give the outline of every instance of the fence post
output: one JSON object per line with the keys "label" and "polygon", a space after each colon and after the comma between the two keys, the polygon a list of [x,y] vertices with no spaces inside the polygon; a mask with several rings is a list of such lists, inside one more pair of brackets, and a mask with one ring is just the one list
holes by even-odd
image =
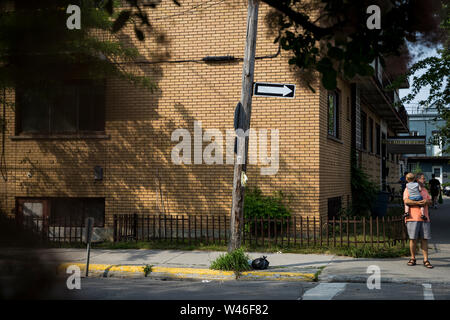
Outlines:
{"label": "fence post", "polygon": [[329,245],[329,218],[327,214],[326,221],[326,227],[327,243],[327,248]]}
{"label": "fence post", "polygon": [[376,219],[376,223],[377,235],[377,246],[378,248],[380,243],[379,234],[379,220],[377,215]]}
{"label": "fence post", "polygon": [[133,230],[136,243],[138,240],[138,217],[136,213],[133,214],[134,222],[133,220],[134,226],[134,230]]}
{"label": "fence post", "polygon": [[[117,242],[117,216],[118,215],[114,214],[113,219],[113,236],[114,242]],[[65,226],[66,224],[66,216],[65,218]],[[64,231],[64,235],[65,237],[65,233]]]}
{"label": "fence post", "polygon": [[275,241],[275,245],[277,245],[277,240],[278,236],[277,229],[277,219],[275,216],[274,221],[274,233]]}
{"label": "fence post", "polygon": [[349,218],[347,215],[346,220],[346,226],[347,242],[347,246],[350,246],[350,242],[349,227]]}
{"label": "fence post", "polygon": [[364,216],[362,221],[363,225],[363,242],[365,246],[366,243],[366,225],[365,218]]}
{"label": "fence post", "polygon": [[294,248],[297,244],[297,216],[294,216]]}
{"label": "fence post", "polygon": [[317,217],[313,216],[313,236],[314,246],[316,246],[316,218]]}
{"label": "fence post", "polygon": [[319,218],[319,229],[320,235],[319,233],[320,241],[320,247],[322,247],[322,231],[323,225],[322,221],[323,223],[322,215],[320,215]]}
{"label": "fence post", "polygon": [[335,229],[335,225],[336,221],[334,216],[333,215],[332,227],[333,231],[332,229],[333,237],[333,246],[336,247],[336,242]]}
{"label": "fence post", "polygon": [[224,231],[225,245],[227,245],[227,237],[228,239],[227,232],[228,225],[227,221],[227,218],[228,217],[224,216]]}
{"label": "fence post", "polygon": [[264,224],[262,216],[260,219],[261,229],[262,245],[263,247],[264,245]]}
{"label": "fence post", "polygon": [[373,222],[372,224],[373,219],[371,215],[370,220],[370,231],[371,243],[371,247],[373,247]]}
{"label": "fence post", "polygon": [[179,231],[178,224],[179,216],[177,215],[175,215],[175,223],[176,235],[175,239],[176,237],[176,241],[177,245],[179,243],[179,239],[178,232]]}
{"label": "fence post", "polygon": [[189,246],[191,243],[191,225],[190,221],[191,219],[191,215],[188,215],[188,236]]}
{"label": "fence post", "polygon": [[287,219],[287,236],[288,248],[290,245],[290,227],[291,223],[290,222],[291,218],[290,215]]}
{"label": "fence post", "polygon": [[310,224],[309,221],[309,216],[307,216],[306,219],[306,224],[307,228],[306,226],[307,240],[307,245],[309,248],[310,243],[308,242],[310,242],[309,231]]}
{"label": "fence post", "polygon": [[184,241],[185,243],[184,238],[184,215],[182,215],[182,242],[184,246]]}

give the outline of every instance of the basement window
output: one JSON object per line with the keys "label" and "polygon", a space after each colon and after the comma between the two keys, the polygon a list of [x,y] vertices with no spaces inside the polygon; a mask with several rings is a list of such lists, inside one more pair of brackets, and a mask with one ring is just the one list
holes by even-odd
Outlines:
{"label": "basement window", "polygon": [[87,217],[94,217],[94,227],[104,227],[105,217],[105,198],[76,198],[57,197],[53,198],[17,198],[17,212],[19,215],[24,217],[29,216],[48,220],[48,224],[51,226],[78,226],[82,225]]}

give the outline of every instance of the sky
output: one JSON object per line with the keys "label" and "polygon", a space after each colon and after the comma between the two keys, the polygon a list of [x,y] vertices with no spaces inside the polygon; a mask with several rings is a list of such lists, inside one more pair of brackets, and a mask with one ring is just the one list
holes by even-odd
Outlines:
{"label": "sky", "polygon": [[[415,47],[409,44],[408,46],[410,50],[413,54],[414,58],[411,63],[412,64],[425,58],[432,56],[438,56],[437,48],[433,48]],[[419,93],[412,102],[408,104],[403,104],[408,112],[411,110],[416,110],[419,105],[418,102],[422,100],[426,99],[429,93],[429,86],[421,89]],[[409,89],[400,89],[399,94],[400,98],[402,98],[409,94],[412,91]],[[419,76],[425,72],[425,70],[421,70],[410,76],[409,80],[410,86],[412,85],[414,76]],[[423,52],[418,56],[419,51]]]}

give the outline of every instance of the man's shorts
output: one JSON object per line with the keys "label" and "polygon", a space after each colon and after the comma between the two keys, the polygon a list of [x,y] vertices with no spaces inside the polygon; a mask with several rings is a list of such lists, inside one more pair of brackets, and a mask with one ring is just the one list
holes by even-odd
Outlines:
{"label": "man's shorts", "polygon": [[431,223],[429,222],[417,221],[407,221],[406,224],[408,235],[410,240],[423,239],[427,239],[425,240],[431,239]]}
{"label": "man's shorts", "polygon": [[431,194],[432,197],[437,197],[439,195],[439,191],[433,191],[432,189]]}

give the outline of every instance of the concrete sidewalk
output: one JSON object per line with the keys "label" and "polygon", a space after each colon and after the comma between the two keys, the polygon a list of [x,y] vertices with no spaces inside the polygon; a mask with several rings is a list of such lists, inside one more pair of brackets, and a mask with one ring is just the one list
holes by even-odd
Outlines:
{"label": "concrete sidewalk", "polygon": [[[90,276],[117,277],[145,277],[144,269],[146,265],[152,266],[152,272],[146,276],[162,278],[183,278],[211,280],[233,280],[237,278],[234,272],[220,271],[209,269],[210,264],[224,252],[166,250],[138,250],[134,249],[118,250],[93,249],[90,254]],[[314,281],[315,273],[330,263],[333,255],[318,255],[263,253],[249,253],[249,258],[254,259],[265,255],[270,263],[269,269],[261,271],[255,271],[243,272],[238,279],[267,280],[306,281]],[[69,265],[78,265],[84,273],[86,260],[86,249],[56,249],[39,249],[34,252],[41,260],[58,267],[59,273],[64,273]],[[18,257],[27,255],[27,250],[15,249],[3,250],[1,255],[3,259],[14,259]]]}
{"label": "concrete sidewalk", "polygon": [[[368,267],[374,265],[380,268],[382,282],[415,283],[450,283],[450,199],[447,198],[444,204],[437,209],[431,209],[432,235],[433,239],[429,242],[429,259],[435,268],[427,269],[423,266],[421,252],[416,256],[418,265],[411,267],[407,265],[408,257],[389,259],[358,259],[333,255],[317,254],[259,253],[249,253],[250,258],[254,259],[266,255],[270,264],[269,269],[262,271],[253,271],[242,273],[239,279],[299,281],[311,281],[315,279],[315,274],[324,267],[318,278],[319,281],[336,282],[366,282],[371,273],[367,273]],[[92,249],[90,263],[90,271],[92,276],[112,277],[145,277],[144,266],[152,265],[152,272],[146,275],[153,277],[216,280],[231,280],[236,279],[236,275],[232,272],[209,270],[210,265],[222,252],[167,250],[110,250]],[[68,265],[76,264],[83,270],[86,260],[86,249],[38,249],[33,252],[34,256],[38,256],[40,261],[56,266],[60,266],[59,271],[65,274]],[[8,262],[28,255],[26,250],[14,249],[9,249],[0,251],[0,268]]]}
{"label": "concrete sidewalk", "polygon": [[409,257],[390,259],[356,259],[341,257],[333,257],[331,261],[319,276],[319,281],[348,282],[357,282],[366,281],[368,276],[367,267],[371,265],[375,265],[379,267],[381,272],[381,278],[383,282],[413,283],[433,283],[450,284],[450,198],[444,197],[444,204],[438,205],[438,209],[430,209],[430,218],[431,222],[432,238],[429,242],[429,259],[434,267],[433,269],[428,269],[423,266],[423,259],[421,249],[416,256],[417,262],[417,266],[408,266],[407,264]]}

